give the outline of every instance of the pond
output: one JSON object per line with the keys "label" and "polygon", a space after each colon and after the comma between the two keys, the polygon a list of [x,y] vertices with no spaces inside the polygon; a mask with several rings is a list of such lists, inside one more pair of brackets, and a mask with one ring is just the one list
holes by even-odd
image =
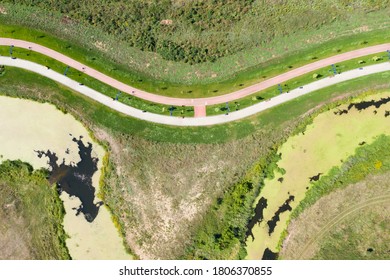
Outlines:
{"label": "pond", "polygon": [[36,169],[45,168],[50,171],[49,182],[57,184],[60,197],[64,203],[66,213],[64,219],[64,228],[69,237],[66,244],[73,259],[133,259],[125,250],[120,234],[113,224],[109,210],[97,196],[99,192],[99,179],[101,175],[102,161],[106,151],[91,138],[86,128],[71,115],[62,113],[52,105],[26,100],[0,96],[0,162],[6,160],[21,160],[29,163]]}
{"label": "pond", "polygon": [[390,92],[384,92],[361,99],[354,100],[350,103],[320,114],[314,119],[312,124],[308,125],[304,133],[290,137],[280,148],[278,152],[282,157],[277,164],[279,168],[284,169],[285,174],[276,171],[274,179],[266,179],[254,206],[253,218],[248,224],[246,243],[247,259],[262,259],[277,258],[278,246],[279,241],[289,219],[291,212],[305,196],[305,192],[311,187],[312,183],[318,180],[334,166],[340,166],[345,159],[354,154],[355,149],[359,146],[372,143],[377,135],[384,134],[390,134]]}

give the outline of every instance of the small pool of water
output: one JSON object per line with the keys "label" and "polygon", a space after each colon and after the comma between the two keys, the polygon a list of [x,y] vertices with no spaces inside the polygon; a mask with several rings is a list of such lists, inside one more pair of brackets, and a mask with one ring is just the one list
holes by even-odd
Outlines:
{"label": "small pool of water", "polygon": [[305,132],[291,137],[281,146],[278,152],[282,155],[277,165],[285,170],[285,175],[275,171],[275,178],[265,180],[264,185],[254,206],[253,219],[248,222],[246,240],[247,259],[254,259],[271,258],[271,252],[277,255],[279,241],[288,221],[292,211],[304,197],[307,190],[334,166],[340,166],[345,159],[354,154],[356,148],[363,145],[372,143],[379,134],[390,134],[390,125],[388,116],[390,116],[390,92],[382,92],[375,95],[354,100],[350,103],[320,114],[314,119],[312,124],[308,125]]}
{"label": "small pool of water", "polygon": [[99,192],[99,179],[101,174],[102,162],[105,152],[103,148],[91,138],[84,126],[69,114],[64,114],[52,105],[26,100],[0,96],[0,162],[7,159],[12,160],[20,160],[30,163],[35,169],[44,168],[50,170],[49,182],[56,183],[66,212],[64,219],[64,228],[69,237],[66,241],[67,246],[73,259],[130,259],[133,257],[127,253],[123,245],[123,240],[113,223],[108,209],[101,200],[96,197]]}
{"label": "small pool of water", "polygon": [[55,152],[51,152],[50,150],[44,151],[36,151],[38,157],[45,157],[48,159],[48,163],[51,169],[49,180],[51,184],[57,184],[60,195],[62,191],[66,192],[69,196],[76,196],[81,202],[80,206],[77,209],[76,215],[82,213],[88,222],[93,222],[98,214],[100,206],[104,203],[101,201],[95,203],[95,188],[92,182],[92,176],[98,169],[97,165],[99,160],[97,157],[92,157],[92,145],[90,142],[86,146],[82,140],[82,136],[78,139],[72,138],[73,142],[77,143],[81,160],[79,162],[75,163],[66,164],[64,158],[59,165],[58,162],[58,158]]}

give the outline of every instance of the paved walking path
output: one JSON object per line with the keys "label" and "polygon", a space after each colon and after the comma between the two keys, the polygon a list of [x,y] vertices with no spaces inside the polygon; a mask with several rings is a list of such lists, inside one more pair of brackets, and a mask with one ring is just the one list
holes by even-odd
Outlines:
{"label": "paved walking path", "polygon": [[82,85],[75,81],[42,65],[21,59],[13,59],[9,57],[4,57],[0,56],[0,65],[16,67],[34,72],[53,80],[66,86],[107,106],[117,111],[136,118],[156,123],[178,126],[206,126],[225,123],[241,119],[255,114],[309,93],[338,83],[367,75],[388,71],[390,71],[390,63],[387,62],[345,72],[330,78],[326,78],[313,82],[302,87],[292,90],[288,93],[284,93],[268,100],[240,110],[232,112],[227,115],[219,115],[215,116],[191,118],[185,118],[173,117],[150,113],[139,110],[114,100],[107,96],[86,86]]}
{"label": "paved walking path", "polygon": [[181,98],[175,98],[158,95],[137,89],[112,78],[64,55],[51,49],[35,43],[16,39],[6,38],[0,38],[0,45],[20,47],[21,48],[30,49],[55,59],[73,68],[84,72],[90,76],[107,84],[121,91],[152,102],[169,105],[182,106],[194,106],[195,114],[196,117],[201,117],[206,115],[206,110],[201,107],[208,105],[220,104],[242,98],[270,87],[284,82],[291,79],[316,70],[333,64],[363,56],[386,51],[390,49],[390,43],[373,46],[360,49],[344,53],[320,60],[292,70],[264,81],[242,89],[228,94],[212,97],[191,99]]}

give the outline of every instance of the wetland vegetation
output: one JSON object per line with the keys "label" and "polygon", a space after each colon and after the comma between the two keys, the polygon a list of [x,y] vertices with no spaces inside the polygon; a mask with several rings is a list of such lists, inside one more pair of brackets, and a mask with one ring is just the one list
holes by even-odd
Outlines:
{"label": "wetland vegetation", "polygon": [[[58,221],[64,228],[67,238],[62,240],[65,242],[70,255],[74,259],[128,259],[133,256],[127,254],[121,240],[120,236],[111,219],[108,210],[96,196],[100,191],[99,183],[104,152],[103,148],[92,139],[86,129],[70,115],[62,113],[53,106],[25,100],[1,96],[0,101],[1,111],[0,116],[1,144],[0,149],[1,161],[9,159],[19,159],[30,162],[32,167],[43,171],[48,184],[56,191],[56,197],[62,201],[63,216]],[[52,202],[43,197],[41,202],[38,197],[34,204],[39,209]],[[39,255],[43,258],[52,258],[49,256]],[[44,237],[38,242],[45,242]],[[51,221],[47,226],[51,228]],[[17,174],[17,170],[11,172]],[[52,206],[48,205],[49,211]],[[76,139],[75,135],[80,135]],[[24,230],[28,231],[28,227]]]}
{"label": "wetland vegetation", "polygon": [[[388,92],[374,96],[368,96],[362,99],[351,100],[349,104],[340,106],[316,116],[308,126],[297,135],[289,138],[278,150],[282,158],[277,163],[279,170],[275,169],[274,178],[267,178],[264,182],[264,186],[261,190],[260,195],[261,199],[266,199],[268,203],[267,207],[263,210],[263,219],[250,229],[255,239],[247,240],[248,258],[260,258],[266,248],[274,252],[279,251],[279,240],[282,235],[292,210],[299,205],[301,200],[305,198],[305,193],[316,189],[317,183],[321,181],[323,177],[333,166],[337,166],[354,153],[355,149],[360,146],[362,142],[369,144],[380,134],[390,134],[389,127],[385,120],[385,113],[388,108]],[[345,110],[349,113],[341,115],[333,113]]]}
{"label": "wetland vegetation", "polygon": [[390,198],[389,185],[390,155],[387,149],[382,148],[390,146],[390,136],[381,135],[371,145],[367,145],[357,148],[356,153],[345,161],[340,167],[335,167],[309,190],[301,204],[293,211],[289,225],[283,237],[280,258],[285,259],[388,259],[390,251],[388,233],[389,202]]}
{"label": "wetland vegetation", "polygon": [[48,173],[44,170],[34,170],[32,166],[21,161],[9,161],[7,160],[0,163],[0,218],[1,222],[0,231],[0,259],[69,259],[70,257],[68,250],[65,243],[67,236],[62,224],[65,212],[63,207],[62,202],[58,196],[56,186],[49,183],[47,179]]}

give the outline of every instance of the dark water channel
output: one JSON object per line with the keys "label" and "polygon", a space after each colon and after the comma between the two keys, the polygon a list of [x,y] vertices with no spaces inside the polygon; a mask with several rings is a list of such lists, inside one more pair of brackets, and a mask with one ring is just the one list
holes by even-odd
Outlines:
{"label": "dark water channel", "polygon": [[390,97],[385,97],[387,98],[382,98],[379,100],[364,101],[357,103],[352,103],[348,106],[348,110],[349,110],[354,107],[359,111],[364,110],[372,106],[373,106],[378,109],[379,108],[383,105],[389,103],[390,101]]}
{"label": "dark water channel", "polygon": [[[92,184],[92,175],[98,170],[97,166],[98,158],[92,157],[92,144],[90,143],[86,146],[82,141],[82,135],[79,139],[73,138],[72,141],[78,144],[78,153],[81,159],[77,164],[72,162],[68,165],[65,164],[65,160],[63,159],[62,163],[58,165],[57,162],[58,158],[55,152],[51,152],[50,150],[44,151],[36,151],[40,159],[43,155],[48,158],[48,163],[51,168],[49,179],[50,184],[57,183],[59,194],[64,191],[71,196],[75,196],[80,199],[81,203],[79,207],[73,210],[77,210],[76,215],[83,213],[85,218],[88,222],[93,222],[97,216],[99,211],[99,207],[104,203],[102,202],[94,203],[95,195],[95,189]],[[69,153],[68,148],[66,153]]]}
{"label": "dark water channel", "polygon": [[291,211],[292,209],[290,205],[289,205],[291,201],[294,201],[294,196],[292,195],[290,195],[288,199],[285,201],[283,205],[279,207],[279,208],[271,220],[267,221],[267,223],[269,227],[269,234],[270,236],[273,232],[275,228],[278,221],[280,220],[279,215],[284,212],[287,211]]}
{"label": "dark water channel", "polygon": [[[387,98],[382,98],[379,100],[363,101],[356,103],[350,103],[347,109],[340,110],[334,111],[335,116],[336,115],[339,115],[348,114],[349,112],[352,108],[356,108],[359,112],[360,111],[367,109],[371,107],[375,107],[377,109],[386,104],[390,102],[390,97],[385,97]],[[386,111],[385,116],[386,117],[390,114]],[[374,111],[374,114],[376,114],[376,111]]]}
{"label": "dark water channel", "polygon": [[268,248],[266,248],[263,254],[262,259],[263,260],[276,260],[278,258],[278,254],[276,253],[275,253]]}
{"label": "dark water channel", "polygon": [[246,239],[250,236],[252,237],[252,241],[255,239],[253,234],[252,231],[253,227],[257,224],[261,224],[260,223],[263,219],[263,212],[266,207],[267,209],[267,199],[266,199],[263,197],[261,197],[255,208],[255,215],[250,221],[247,226]]}

